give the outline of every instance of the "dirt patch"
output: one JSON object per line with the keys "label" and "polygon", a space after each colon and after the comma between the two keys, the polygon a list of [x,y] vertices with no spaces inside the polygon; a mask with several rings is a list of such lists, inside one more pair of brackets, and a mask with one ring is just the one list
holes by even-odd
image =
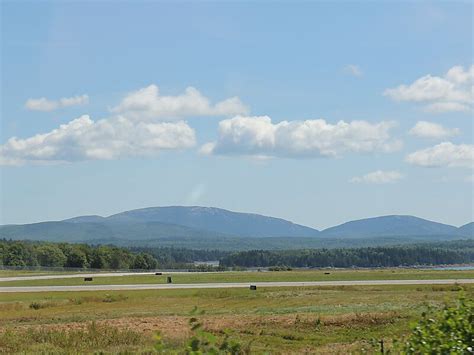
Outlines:
{"label": "dirt patch", "polygon": [[[333,316],[320,316],[312,314],[272,315],[203,315],[196,316],[208,331],[219,333],[227,329],[234,330],[243,333],[253,333],[252,329],[297,328],[305,329],[310,328],[314,329],[322,326],[343,327],[347,326],[354,327],[364,325],[380,325],[390,323],[401,317],[395,312],[382,313],[348,314]],[[127,317],[95,321],[97,325],[104,325],[116,327],[120,329],[129,329],[149,334],[160,333],[164,337],[169,339],[180,340],[188,338],[191,334],[189,323],[190,316],[160,316],[158,317]],[[35,329],[39,328],[53,330],[74,330],[85,329],[90,322],[71,322],[64,323],[37,325],[17,325],[6,327],[0,327],[0,333],[7,329],[18,330]]]}
{"label": "dirt patch", "polygon": [[[188,322],[188,318],[184,317],[164,316],[164,317],[122,318],[95,321],[97,325],[103,325],[115,327],[121,329],[130,329],[140,332],[153,334],[159,332],[166,338],[175,339],[187,338],[190,334]],[[20,331],[22,330],[43,328],[41,329],[66,331],[73,330],[84,330],[90,322],[71,322],[67,323],[50,324],[38,325],[18,325],[6,327],[0,327],[0,333],[7,329]]]}
{"label": "dirt patch", "polygon": [[232,329],[246,331],[252,328],[286,328],[290,327],[297,328],[315,328],[323,326],[342,327],[350,326],[351,327],[377,325],[390,324],[402,317],[396,312],[389,312],[385,313],[370,313],[358,314],[354,313],[332,316],[321,316],[313,314],[271,315],[272,316],[265,315],[257,316],[259,315],[217,316],[201,318],[206,329],[213,331],[217,331],[225,329]]}

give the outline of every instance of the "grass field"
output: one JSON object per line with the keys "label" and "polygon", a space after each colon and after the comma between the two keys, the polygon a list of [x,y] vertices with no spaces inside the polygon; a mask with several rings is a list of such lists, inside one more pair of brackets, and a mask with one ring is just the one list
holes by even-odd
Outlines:
{"label": "grass field", "polygon": [[[428,304],[439,306],[443,301],[456,299],[461,287],[457,285],[417,286],[356,286],[281,288],[260,288],[256,291],[244,289],[160,290],[95,292],[89,291],[77,293],[69,292],[0,294],[0,352],[84,352],[139,352],[151,351],[155,342],[154,335],[160,333],[166,348],[182,348],[192,334],[189,323],[190,317],[196,317],[203,325],[204,329],[215,335],[219,341],[228,336],[244,345],[249,345],[252,353],[355,353],[363,351],[374,352],[371,341],[383,339],[387,342],[408,332],[410,322],[416,320]],[[299,280],[303,277],[315,277],[339,279],[415,278],[472,277],[472,273],[436,271],[398,270],[350,271],[339,270],[325,276],[323,271],[301,271],[265,273],[200,274],[182,275],[181,282],[196,282],[195,277],[203,281],[241,281],[251,276],[260,281]],[[466,297],[474,298],[474,285],[464,285]],[[173,276],[178,282],[178,275]]]}
{"label": "grass field", "polygon": [[171,276],[174,284],[222,282],[248,282],[281,281],[329,281],[352,280],[376,280],[437,279],[461,279],[474,278],[474,270],[465,270],[461,271],[447,270],[443,271],[437,270],[399,269],[391,269],[369,270],[307,270],[260,272],[224,272],[202,273],[183,273],[169,274],[165,273],[161,276],[149,275],[144,275],[95,277],[93,281],[85,282],[82,277],[74,278],[31,280],[9,281],[0,282],[0,287],[17,286],[44,286],[87,285],[152,284],[166,283],[166,276]]}

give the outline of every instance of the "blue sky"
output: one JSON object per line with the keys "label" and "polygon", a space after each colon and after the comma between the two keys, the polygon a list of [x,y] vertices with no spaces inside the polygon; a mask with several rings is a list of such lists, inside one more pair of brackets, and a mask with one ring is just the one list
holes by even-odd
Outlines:
{"label": "blue sky", "polygon": [[223,3],[201,2],[2,2],[1,147],[1,223],[21,223],[60,219],[85,214],[110,214],[139,207],[173,205],[203,205],[276,216],[321,229],[353,219],[389,214],[410,214],[459,226],[473,220],[473,115],[472,2],[449,2],[247,2]]}

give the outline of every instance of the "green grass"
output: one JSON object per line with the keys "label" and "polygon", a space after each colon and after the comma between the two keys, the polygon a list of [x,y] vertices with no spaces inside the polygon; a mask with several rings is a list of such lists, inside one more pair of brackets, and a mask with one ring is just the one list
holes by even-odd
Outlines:
{"label": "green grass", "polygon": [[[391,339],[407,334],[410,322],[415,321],[427,305],[440,306],[445,300],[453,300],[458,296],[459,285],[389,285],[385,286],[338,286],[275,288],[259,287],[257,291],[236,288],[222,289],[180,289],[158,290],[13,293],[0,293],[0,353],[62,353],[95,352],[118,353],[132,353],[151,350],[154,336],[159,331],[167,348],[182,348],[191,335],[189,324],[190,317],[197,317],[205,329],[222,341],[226,332],[232,339],[244,344],[251,343],[252,353],[357,353],[365,349],[371,351],[371,339],[385,339],[389,344]],[[415,279],[474,278],[474,271],[446,271],[403,269],[383,269],[379,270],[315,270],[283,272],[241,272],[172,274],[174,283],[277,281]],[[96,277],[92,283],[126,283],[165,282],[166,276]],[[34,281],[23,281],[23,285],[83,284],[82,278]],[[463,285],[467,297],[474,298],[474,285]],[[91,328],[91,322],[96,322],[96,328]]]}
{"label": "green grass", "polygon": [[[369,347],[370,339],[390,339],[407,333],[410,322],[417,319],[427,303],[437,306],[446,300],[452,300],[457,297],[459,285],[423,285],[419,286],[365,286],[278,288],[260,288],[255,292],[245,289],[157,290],[102,292],[64,292],[0,294],[0,334],[9,328],[15,338],[20,339],[23,333],[32,329],[63,333],[68,331],[87,328],[91,321],[96,321],[99,326],[113,326],[123,330],[133,330],[148,337],[144,340],[142,349],[149,347],[153,334],[160,331],[166,344],[183,344],[190,335],[188,321],[191,316],[198,317],[206,329],[221,339],[226,328],[233,338],[245,344],[252,341],[252,350],[256,353],[280,353],[312,351],[345,353]],[[95,350],[115,352],[110,346],[97,340],[99,345]],[[466,296],[474,298],[474,285],[465,285]],[[125,351],[137,345],[124,343],[121,350]],[[28,341],[26,346],[34,350],[38,342]],[[54,334],[50,337],[65,337]],[[41,305],[35,309],[32,304]],[[59,345],[53,342],[51,348]]]}
{"label": "green grass", "polygon": [[41,280],[25,280],[0,282],[0,287],[19,286],[50,286],[83,285],[157,284],[166,282],[166,276],[171,276],[174,284],[201,283],[224,282],[248,282],[281,281],[319,281],[360,280],[400,280],[413,279],[417,280],[426,279],[470,279],[474,278],[474,270],[465,270],[461,271],[447,270],[390,269],[371,270],[303,270],[268,272],[224,272],[202,273],[166,274],[160,276],[150,275],[117,276],[109,277],[94,277],[93,282],[85,282],[82,277],[72,278]]}
{"label": "green grass", "polygon": [[119,353],[143,350],[149,344],[147,351],[152,349],[152,340],[143,334],[129,329],[121,330],[117,328],[108,326],[98,326],[94,323],[89,323],[85,329],[75,329],[67,332],[44,329],[29,329],[24,331],[14,332],[8,330],[0,334],[0,351],[10,353],[28,352],[54,354],[75,353],[96,353],[98,349]]}

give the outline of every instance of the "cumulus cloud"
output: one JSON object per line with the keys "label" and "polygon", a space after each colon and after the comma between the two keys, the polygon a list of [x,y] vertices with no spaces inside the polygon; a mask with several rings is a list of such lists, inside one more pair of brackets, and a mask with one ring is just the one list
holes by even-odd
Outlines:
{"label": "cumulus cloud", "polygon": [[465,69],[461,66],[453,66],[443,77],[435,76],[428,74],[418,79],[410,85],[400,85],[394,88],[386,89],[383,94],[397,101],[407,101],[423,103],[425,111],[436,113],[460,111],[469,111],[473,109],[474,101],[474,64],[469,68]]}
{"label": "cumulus cloud", "polygon": [[115,107],[111,109],[113,112],[127,115],[127,117],[138,119],[177,119],[189,116],[229,116],[248,113],[248,108],[242,103],[238,97],[232,97],[219,102],[213,105],[209,100],[196,89],[192,87],[188,87],[183,94],[175,96],[164,96],[160,94],[158,85],[152,85],[130,93]]}
{"label": "cumulus cloud", "polygon": [[412,135],[423,138],[442,139],[454,136],[459,134],[460,130],[457,128],[446,128],[439,124],[425,121],[418,121],[415,126],[410,129],[409,134]]}
{"label": "cumulus cloud", "polygon": [[84,94],[85,95],[79,95],[77,96],[60,98],[59,100],[50,100],[44,97],[37,99],[28,99],[25,104],[25,108],[29,110],[38,111],[42,111],[46,112],[53,111],[57,109],[71,106],[84,105],[89,103],[89,99],[88,95]]}
{"label": "cumulus cloud", "polygon": [[164,150],[189,148],[195,145],[195,131],[183,121],[151,123],[147,122],[137,122],[121,116],[94,121],[86,114],[47,133],[39,134],[23,139],[12,137],[4,144],[0,146],[0,165],[20,165],[28,163],[56,163],[89,160],[106,160],[140,156],[155,156],[160,152]]}
{"label": "cumulus cloud", "polygon": [[474,168],[474,145],[466,144],[461,144],[457,145],[450,142],[443,142],[432,147],[417,151],[408,155],[405,160],[411,164],[426,167],[459,167]]}
{"label": "cumulus cloud", "polygon": [[376,170],[378,171],[371,172],[365,175],[358,177],[353,177],[349,182],[356,183],[379,184],[395,183],[400,180],[404,177],[400,172],[396,171],[388,171]]}
{"label": "cumulus cloud", "polygon": [[217,141],[205,144],[201,149],[201,153],[210,154],[257,156],[274,157],[339,157],[346,153],[392,152],[401,148],[402,143],[398,140],[391,139],[389,132],[396,124],[392,122],[371,123],[364,121],[354,121],[350,122],[340,121],[335,124],[331,124],[322,119],[299,121],[283,121],[274,125],[269,116],[258,116],[252,117],[238,116],[231,119],[222,120],[219,124],[219,136]]}
{"label": "cumulus cloud", "polygon": [[357,77],[361,77],[363,74],[362,70],[361,69],[358,65],[353,64],[349,64],[344,67],[344,72],[353,76]]}

